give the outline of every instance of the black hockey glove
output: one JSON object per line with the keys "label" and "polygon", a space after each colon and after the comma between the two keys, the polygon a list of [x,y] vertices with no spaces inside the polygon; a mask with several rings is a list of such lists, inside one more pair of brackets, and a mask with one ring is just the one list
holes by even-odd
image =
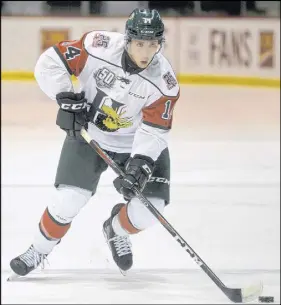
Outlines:
{"label": "black hockey glove", "polygon": [[151,176],[154,169],[154,161],[149,157],[141,155],[136,155],[130,159],[125,168],[125,177],[120,176],[115,179],[113,183],[116,189],[119,193],[123,195],[126,200],[129,200],[136,196],[132,189],[134,185],[141,191],[143,190],[147,182]]}
{"label": "black hockey glove", "polygon": [[80,137],[80,131],[83,126],[88,127],[87,124],[90,120],[87,115],[87,101],[85,98],[85,92],[78,93],[68,92],[62,92],[58,94],[57,93],[56,98],[57,102],[60,107],[57,115],[56,124],[62,129],[70,136],[76,137],[79,135]]}

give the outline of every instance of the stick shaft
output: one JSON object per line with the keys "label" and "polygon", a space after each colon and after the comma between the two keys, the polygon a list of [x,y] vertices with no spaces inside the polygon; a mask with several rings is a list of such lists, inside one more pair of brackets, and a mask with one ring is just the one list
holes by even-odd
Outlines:
{"label": "stick shaft", "polygon": [[[228,297],[229,291],[235,292],[239,294],[240,289],[233,289],[227,288],[224,284],[208,266],[192,248],[188,244],[181,236],[173,227],[164,217],[151,203],[142,193],[138,188],[134,187],[133,189],[136,195],[136,196],[159,221],[164,227],[181,246],[201,268],[212,280],[222,291]],[[125,174],[122,170],[108,155],[99,145],[96,141],[94,141],[86,130],[82,127],[81,134],[86,141],[101,157],[115,172],[119,176],[124,176]]]}

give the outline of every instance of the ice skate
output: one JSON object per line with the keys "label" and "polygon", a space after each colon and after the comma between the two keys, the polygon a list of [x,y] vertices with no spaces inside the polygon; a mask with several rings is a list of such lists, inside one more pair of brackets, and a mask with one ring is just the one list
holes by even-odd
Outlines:
{"label": "ice skate", "polygon": [[113,259],[119,268],[121,273],[125,276],[127,271],[132,267],[133,261],[133,257],[131,249],[131,244],[129,236],[120,236],[115,233],[112,227],[112,220],[114,216],[118,214],[119,211],[123,204],[117,204],[113,209],[110,218],[104,222],[103,227],[103,232],[105,236],[107,242],[112,254]]}
{"label": "ice skate", "polygon": [[44,267],[44,261],[48,255],[40,253],[31,245],[28,250],[24,253],[11,260],[10,265],[11,268],[14,273],[9,276],[8,281],[11,281],[21,276],[24,276],[28,274],[35,269],[41,264],[43,269]]}

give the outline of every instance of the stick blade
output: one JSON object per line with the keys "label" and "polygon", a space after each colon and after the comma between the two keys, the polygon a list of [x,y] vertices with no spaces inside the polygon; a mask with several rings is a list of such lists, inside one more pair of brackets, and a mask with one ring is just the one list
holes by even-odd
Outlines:
{"label": "stick blade", "polygon": [[256,300],[261,294],[263,289],[263,285],[262,282],[260,282],[241,289],[239,288],[229,288],[225,287],[223,290],[225,294],[232,302],[237,303],[247,303]]}
{"label": "stick blade", "polygon": [[262,294],[263,288],[263,283],[261,282],[258,283],[245,288],[241,289],[242,293],[242,302],[245,303],[250,302],[256,299]]}

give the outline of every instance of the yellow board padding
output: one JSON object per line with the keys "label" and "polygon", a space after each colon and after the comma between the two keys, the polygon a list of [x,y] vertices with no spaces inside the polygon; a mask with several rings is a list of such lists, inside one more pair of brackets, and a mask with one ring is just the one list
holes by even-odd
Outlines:
{"label": "yellow board padding", "polygon": [[[180,84],[199,85],[225,85],[229,86],[233,85],[238,86],[263,87],[280,88],[280,79],[276,79],[253,77],[247,77],[229,76],[207,75],[182,74],[177,76],[178,80]],[[35,80],[33,72],[25,71],[2,71],[1,74],[1,81],[33,81]],[[75,81],[76,77],[72,75],[72,80]]]}
{"label": "yellow board padding", "polygon": [[[1,81],[35,81],[34,73],[33,72],[25,71],[2,71],[1,74]],[[75,76],[73,76],[71,77],[73,81],[77,80]]]}
{"label": "yellow board padding", "polygon": [[261,87],[280,88],[280,79],[276,79],[253,77],[247,77],[229,76],[207,75],[190,75],[184,74],[186,75],[178,75],[178,79],[179,83],[184,84],[193,84],[216,85],[225,85],[229,86],[233,85],[238,86]]}

